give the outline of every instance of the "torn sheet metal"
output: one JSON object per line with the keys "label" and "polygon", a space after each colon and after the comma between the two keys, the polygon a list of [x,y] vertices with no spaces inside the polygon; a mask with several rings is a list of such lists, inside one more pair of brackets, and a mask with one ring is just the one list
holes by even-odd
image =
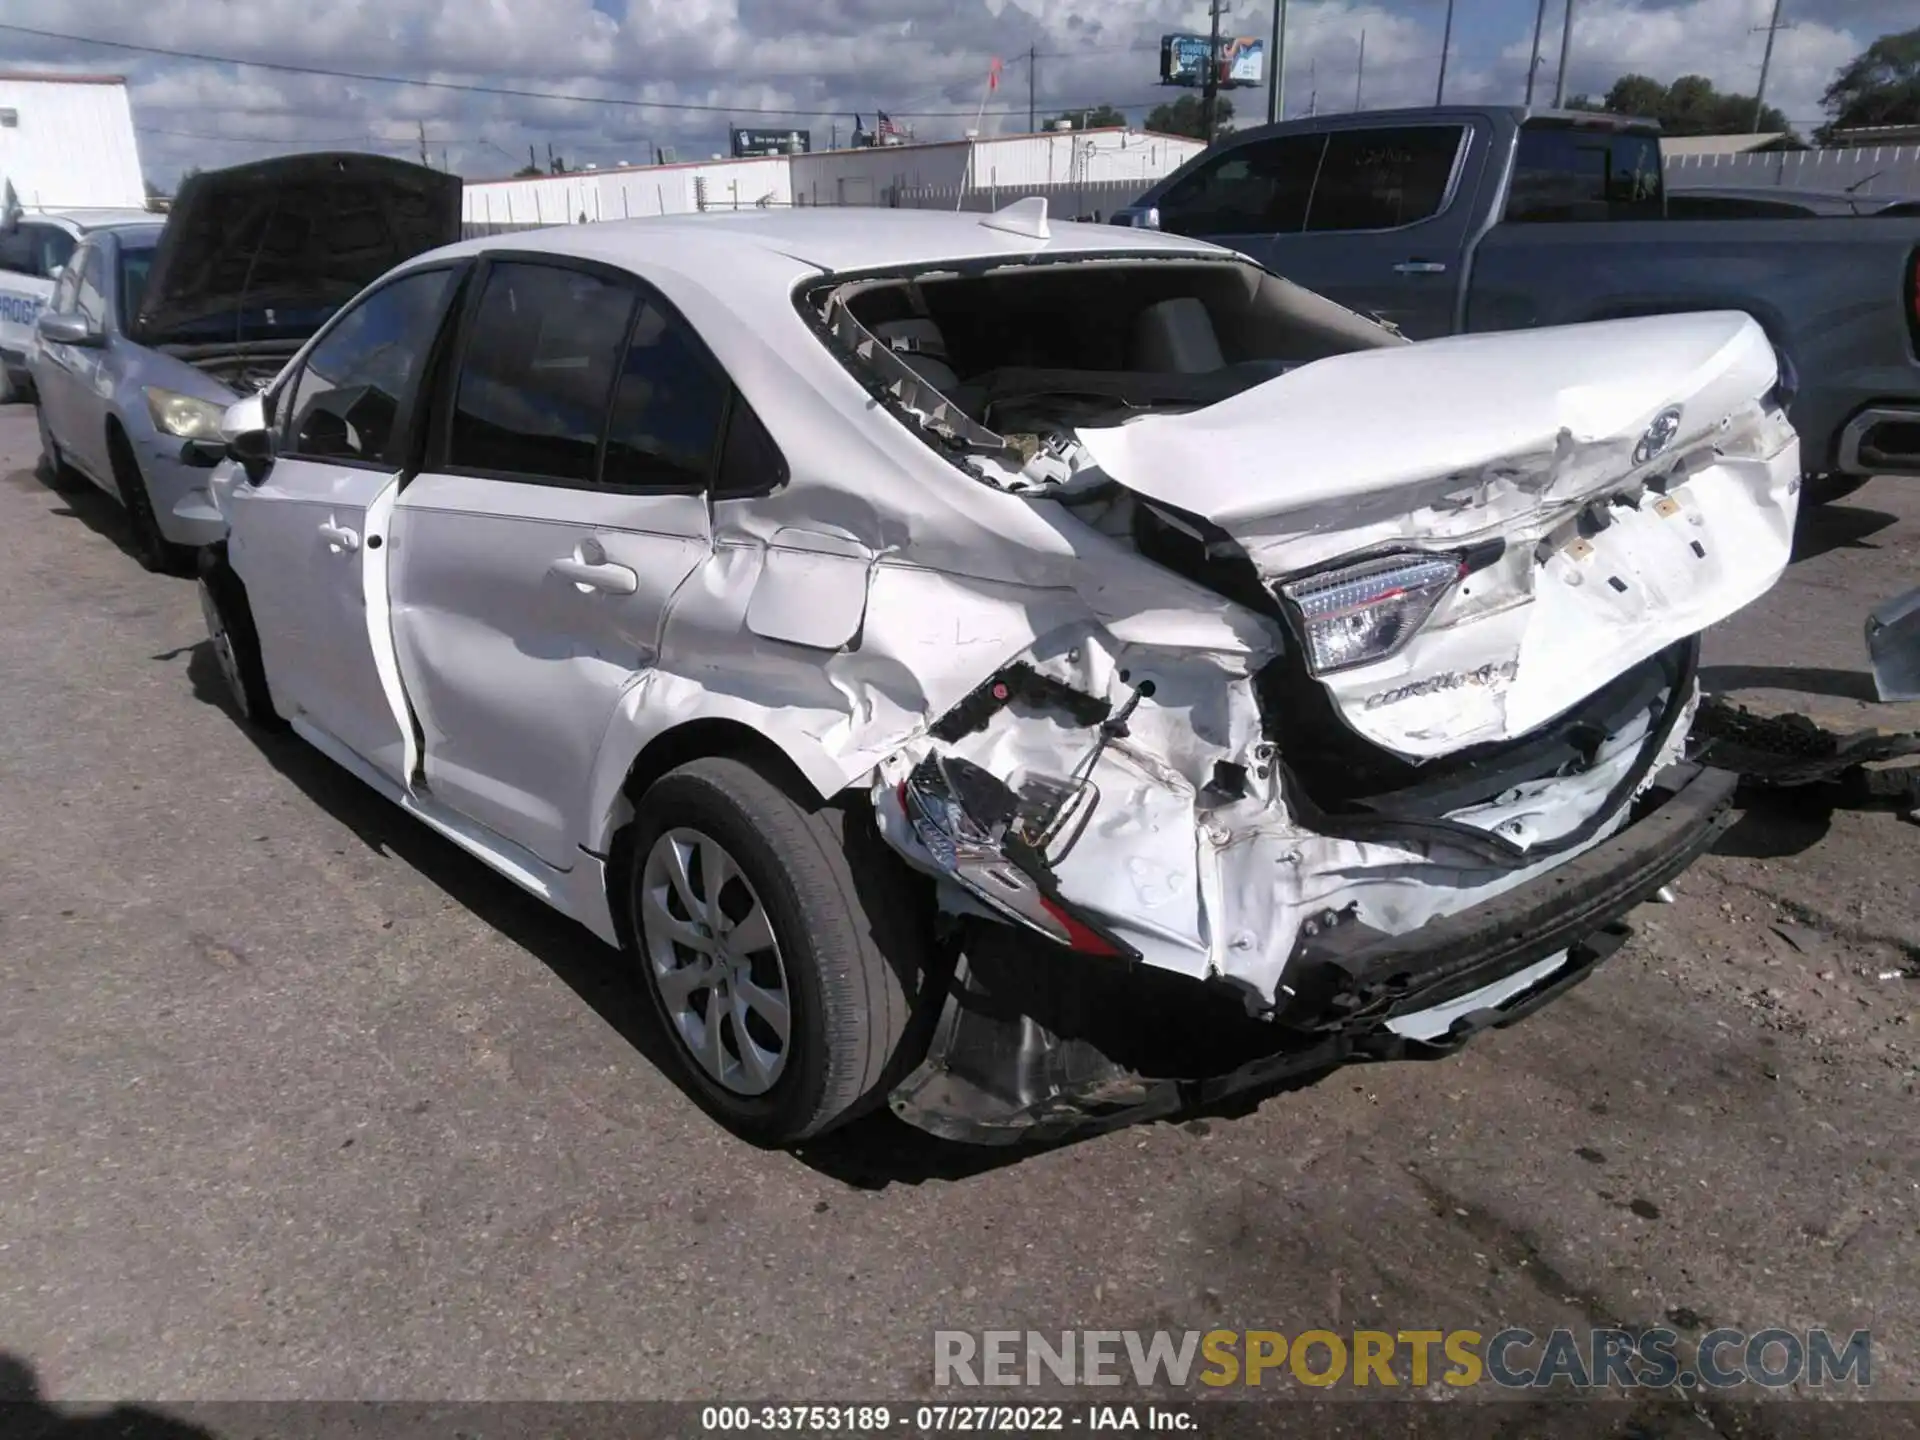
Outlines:
{"label": "torn sheet metal", "polygon": [[[1209,408],[1078,432],[1100,470],[1135,492],[1205,519],[1237,541],[1268,583],[1346,556],[1462,554],[1493,540],[1498,556],[1459,578],[1408,642],[1392,654],[1325,679],[1348,724],[1370,740],[1405,757],[1424,758],[1526,733],[1636,662],[1742,608],[1774,585],[1790,557],[1799,481],[1798,443],[1783,414],[1758,400],[1777,379],[1777,359],[1759,326],[1742,314],[1702,314],[1446,341],[1346,354],[1303,367]],[[1392,424],[1355,430],[1353,409],[1335,398],[1356,388],[1392,397]]]}

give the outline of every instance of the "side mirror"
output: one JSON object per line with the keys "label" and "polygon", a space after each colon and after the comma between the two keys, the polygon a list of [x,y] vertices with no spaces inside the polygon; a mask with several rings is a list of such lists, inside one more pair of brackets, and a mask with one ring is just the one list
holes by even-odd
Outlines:
{"label": "side mirror", "polygon": [[42,340],[49,343],[83,347],[101,347],[105,341],[104,333],[79,313],[58,313],[42,310],[36,320],[36,330]]}
{"label": "side mirror", "polygon": [[235,402],[224,414],[221,424],[221,433],[229,456],[241,465],[251,481],[258,483],[264,476],[273,459],[272,437],[268,422],[264,394],[254,394]]}

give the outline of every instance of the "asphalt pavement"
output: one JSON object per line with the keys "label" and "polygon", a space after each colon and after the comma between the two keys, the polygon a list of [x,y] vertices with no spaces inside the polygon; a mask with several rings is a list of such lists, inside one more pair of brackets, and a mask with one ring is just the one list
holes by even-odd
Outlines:
{"label": "asphalt pavement", "polygon": [[[53,1399],[901,1397],[929,1394],[935,1329],[1475,1328],[1630,1325],[1872,1328],[1876,1394],[1920,1399],[1920,828],[1891,809],[1836,805],[1830,792],[1759,803],[1596,976],[1545,1012],[1444,1062],[1350,1069],[1257,1103],[1025,1155],[949,1148],[883,1117],[795,1155],[754,1150],[716,1127],[670,1080],[639,986],[618,957],[291,740],[259,741],[226,712],[191,581],[147,575],[129,555],[118,507],[94,492],[58,493],[38,474],[31,411],[0,407],[0,1282],[0,1344]],[[1861,620],[1871,604],[1920,580],[1920,483],[1883,480],[1809,520],[1789,578],[1711,639],[1709,679],[1865,702]]]}

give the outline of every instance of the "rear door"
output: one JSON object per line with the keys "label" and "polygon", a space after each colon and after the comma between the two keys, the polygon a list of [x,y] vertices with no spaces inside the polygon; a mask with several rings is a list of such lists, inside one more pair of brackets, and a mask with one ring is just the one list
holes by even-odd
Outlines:
{"label": "rear door", "polygon": [[1484,156],[1490,133],[1484,122],[1456,121],[1335,129],[1328,134],[1302,229],[1276,238],[1268,264],[1279,273],[1350,308],[1388,321],[1416,340],[1451,334],[1462,263],[1476,208],[1467,176],[1479,174],[1480,164],[1468,165],[1475,145]]}
{"label": "rear door", "polygon": [[710,552],[708,491],[730,415],[739,423],[727,377],[685,320],[659,293],[625,271],[555,256],[496,254],[475,281],[450,375],[440,390],[427,466],[401,490],[394,515],[390,597],[398,671],[421,731],[424,786],[433,798],[558,869],[574,864],[592,766],[620,696],[652,666],[669,599]]}
{"label": "rear door", "polygon": [[370,292],[337,316],[277,394],[277,456],[261,483],[236,493],[229,557],[248,589],[270,687],[280,712],[320,731],[394,779],[404,779],[404,707],[381,675],[368,625],[385,614],[384,512],[391,507],[400,475],[408,464],[413,408],[436,336],[462,278],[458,266],[409,271]]}

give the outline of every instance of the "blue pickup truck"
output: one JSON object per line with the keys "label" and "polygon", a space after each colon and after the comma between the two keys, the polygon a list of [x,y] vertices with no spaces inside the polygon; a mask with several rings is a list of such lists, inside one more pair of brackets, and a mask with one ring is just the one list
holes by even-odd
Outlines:
{"label": "blue pickup truck", "polygon": [[1810,218],[1692,218],[1701,211],[1667,206],[1656,125],[1597,114],[1480,106],[1423,108],[1319,117],[1235,132],[1156,185],[1113,219],[1219,242],[1340,303],[1383,319],[1414,339],[1684,311],[1739,309],[1757,318],[1796,373],[1801,386],[1790,413],[1802,439],[1810,501],[1836,499],[1878,474],[1920,476],[1920,219],[1903,212]]}

